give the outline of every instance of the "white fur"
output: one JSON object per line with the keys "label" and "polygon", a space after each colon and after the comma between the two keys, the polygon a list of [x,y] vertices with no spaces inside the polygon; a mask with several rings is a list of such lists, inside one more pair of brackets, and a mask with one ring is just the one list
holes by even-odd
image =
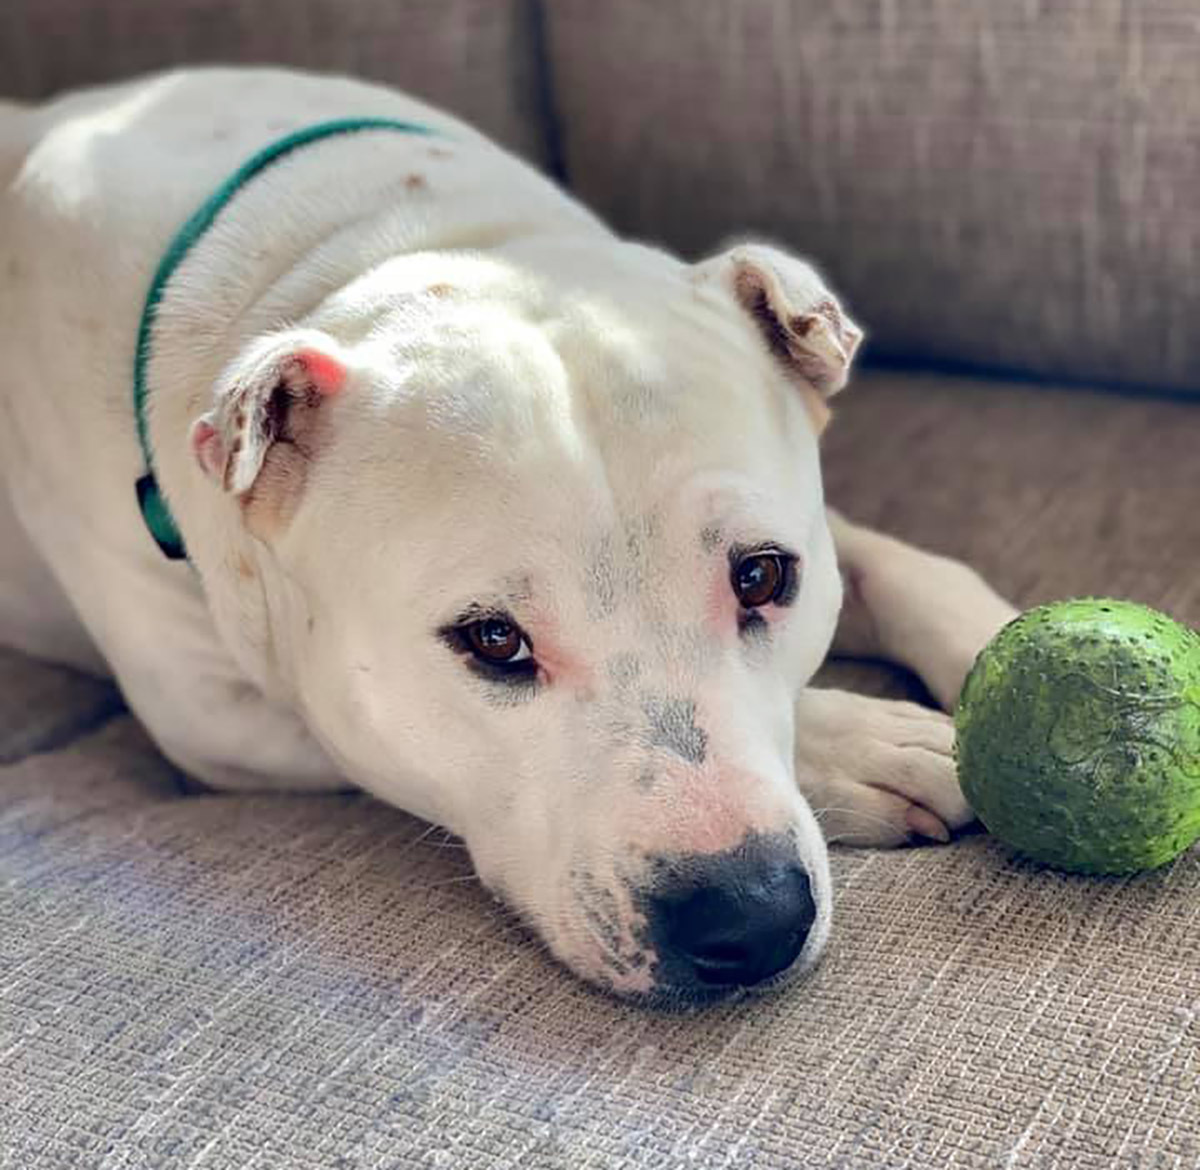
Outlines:
{"label": "white fur", "polygon": [[[844,376],[859,336],[807,264],[755,245],[692,267],[659,250],[621,241],[554,186],[462,124],[403,95],[355,82],[266,70],[196,70],[71,96],[33,111],[0,114],[0,345],[3,358],[0,445],[8,503],[1,512],[0,639],[87,667],[101,656],[163,751],[190,773],[218,787],[326,788],[352,782],[464,836],[483,880],[517,907],[576,971],[625,993],[647,990],[645,973],[616,971],[584,912],[598,888],[610,898],[626,951],[644,950],[630,893],[651,857],[723,851],[754,832],[790,834],[820,910],[800,965],[817,957],[829,931],[831,894],[824,840],[798,780],[838,830],[870,844],[940,834],[970,817],[955,786],[943,716],[804,688],[831,645],[842,588],[823,502],[814,419]],[[427,123],[439,136],[350,135],[303,149],[252,180],[184,262],[163,299],[150,363],[151,437],[160,479],[194,563],[165,561],[142,527],[132,486],[144,468],[134,429],[130,370],[138,319],[154,267],[180,223],[251,153],[290,130],[319,120],[378,114]],[[842,521],[839,530],[899,630],[886,649],[900,659],[923,655],[944,689],[1005,614],[1001,601],[971,626],[981,583],[957,584],[964,620],[906,636],[929,605],[911,584],[932,561],[891,559]],[[528,701],[510,701],[474,677],[437,631],[480,603],[511,609],[548,655],[542,690]],[[786,542],[804,563],[799,598],[756,651],[712,616],[728,590],[727,543]],[[318,395],[296,374],[297,442],[237,447],[240,408],[270,390],[278,362],[303,343],[331,356],[346,375],[336,394]],[[654,696],[692,701],[709,747],[702,765],[668,757],[645,732],[645,703]],[[754,316],[762,296],[793,329],[773,353]]]}

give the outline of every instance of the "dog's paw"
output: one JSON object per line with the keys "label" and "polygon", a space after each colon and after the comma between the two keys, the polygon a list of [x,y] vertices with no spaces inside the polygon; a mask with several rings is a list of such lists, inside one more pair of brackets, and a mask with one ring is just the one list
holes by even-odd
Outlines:
{"label": "dog's paw", "polygon": [[796,778],[828,841],[864,846],[896,846],[923,839],[947,842],[953,830],[969,824],[974,815],[961,793],[953,757],[954,728],[948,716],[913,703],[878,699],[835,690],[808,689],[796,703]]}

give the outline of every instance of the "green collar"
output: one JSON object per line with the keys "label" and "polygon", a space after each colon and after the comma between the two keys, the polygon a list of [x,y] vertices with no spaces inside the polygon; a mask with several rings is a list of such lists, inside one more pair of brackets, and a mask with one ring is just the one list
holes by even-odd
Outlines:
{"label": "green collar", "polygon": [[191,249],[242,187],[275,161],[301,147],[335,135],[370,130],[391,130],[409,134],[432,135],[437,132],[421,124],[376,117],[363,117],[324,122],[298,130],[274,142],[253,156],[226,180],[185,223],[174,237],[157,267],[147,295],[138,330],[133,373],[133,394],[138,438],[147,471],[136,482],[139,508],[147,528],[163,553],[170,559],[183,559],[187,555],[179,530],[155,479],[146,417],[147,369],[152,343],[152,333],[158,309],[167,284]]}

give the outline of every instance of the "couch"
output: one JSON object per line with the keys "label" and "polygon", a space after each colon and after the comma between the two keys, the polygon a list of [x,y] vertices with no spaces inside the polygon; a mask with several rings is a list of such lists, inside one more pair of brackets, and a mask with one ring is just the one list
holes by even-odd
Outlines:
{"label": "couch", "polygon": [[[1127,878],[1068,877],[1021,859],[978,830],[944,846],[885,851],[833,849],[837,927],[824,963],[787,992],[681,1017],[628,1008],[582,985],[478,886],[459,842],[365,796],[229,796],[195,791],[155,750],[110,684],[4,652],[0,654],[0,1169],[11,1170],[286,1170],[738,1168],[1198,1168],[1200,1160],[1200,849],[1157,871]],[[841,400],[824,444],[828,496],[850,516],[972,563],[1020,606],[1082,593],[1131,597],[1200,624],[1199,384],[1200,23],[1184,0],[992,3],[913,0],[337,0],[8,0],[0,12],[0,96],[34,99],[65,87],[190,60],[268,60],[379,77],[451,107],[546,169],[625,232],[697,255],[737,232],[760,233],[815,257],[872,335],[862,372]],[[921,698],[916,680],[879,665],[830,663],[819,682]]]}

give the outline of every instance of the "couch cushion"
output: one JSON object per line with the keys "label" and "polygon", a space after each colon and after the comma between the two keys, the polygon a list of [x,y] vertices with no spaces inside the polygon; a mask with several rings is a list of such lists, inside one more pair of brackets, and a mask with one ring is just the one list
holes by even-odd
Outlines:
{"label": "couch cushion", "polygon": [[10,650],[0,649],[0,749],[0,764],[14,762],[33,752],[49,750],[61,742],[69,742],[84,730],[104,722],[122,708],[120,695],[111,683],[60,670],[52,666],[34,662]]}
{"label": "couch cushion", "polygon": [[[861,377],[841,398],[822,447],[828,500],[853,519],[975,566],[998,590],[1022,607],[1071,596],[1121,596],[1163,609],[1179,620],[1200,628],[1200,511],[1195,510],[1191,451],[1200,440],[1200,408],[1188,402],[929,374],[876,373]],[[909,674],[871,664],[835,662],[823,668],[827,682],[881,695],[929,700],[924,688]]]}
{"label": "couch cushion", "polygon": [[554,81],[569,179],[588,201],[628,232],[663,239],[691,254],[710,248],[731,232],[764,232],[816,257],[857,310],[881,353],[1109,381],[1200,389],[1200,332],[1193,328],[1200,274],[1200,219],[1191,210],[1200,179],[1200,28],[1192,5],[1176,0],[1027,3],[849,0],[743,0],[738,4],[612,0],[600,10],[589,0],[556,0],[547,6]]}
{"label": "couch cushion", "polygon": [[944,376],[877,372],[859,379],[841,398],[824,443],[825,480],[829,500],[859,521],[972,563],[1002,591],[1024,606],[1071,595],[1100,594],[1126,597],[1168,610],[1178,619],[1200,627],[1200,510],[1196,506],[1196,452],[1200,447],[1200,406],[1185,400],[1166,400]]}
{"label": "couch cushion", "polygon": [[0,96],[38,98],[65,89],[177,65],[216,61],[278,64],[345,73],[396,85],[462,116],[507,145],[540,163],[545,159],[540,72],[535,58],[533,16],[527,0],[251,0],[187,0],[187,4],[157,0],[6,0],[0,8]]}
{"label": "couch cushion", "polygon": [[[100,1165],[239,1170],[247,1166],[576,1170],[858,1167],[1028,1168],[1193,1165],[1200,1161],[1200,963],[1200,848],[1155,874],[1097,880],[1045,872],[977,833],[946,847],[887,852],[834,850],[837,920],[830,952],[816,972],[784,994],[681,1018],[630,1010],[582,986],[484,894],[455,841],[367,798],[182,796],[173,773],[126,715],[97,726],[71,675],[59,675],[61,710],[80,709],[88,729],[0,768],[0,1124],[2,1163],[32,1170]],[[1200,621],[1200,539],[1186,457],[1200,441],[1200,409],[1181,404],[913,378],[873,378],[849,391],[827,439],[830,495],[855,516],[974,560],[1022,603],[1083,590],[1129,594]],[[10,661],[0,708],[22,709],[23,668]]]}

